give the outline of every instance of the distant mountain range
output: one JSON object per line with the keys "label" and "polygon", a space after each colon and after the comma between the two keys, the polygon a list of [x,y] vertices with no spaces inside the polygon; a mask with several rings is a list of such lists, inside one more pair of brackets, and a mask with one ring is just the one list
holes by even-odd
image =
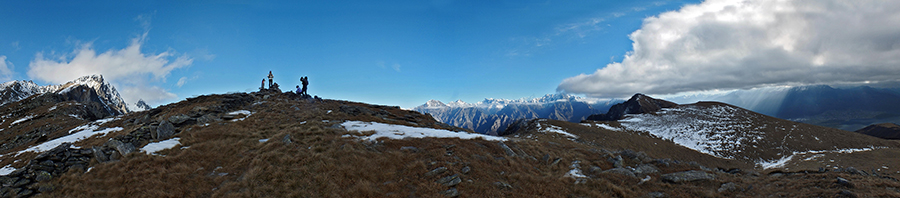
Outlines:
{"label": "distant mountain range", "polygon": [[467,103],[460,100],[448,103],[435,100],[431,100],[420,106],[414,108],[415,111],[430,114],[437,120],[455,126],[472,130],[481,133],[496,135],[498,131],[503,131],[510,124],[518,119],[525,119],[544,118],[574,122],[578,122],[593,114],[604,113],[613,105],[625,100],[613,99],[596,99],[586,98],[565,94],[549,94],[539,98],[526,98],[514,100],[489,98],[475,103]]}
{"label": "distant mountain range", "polygon": [[[824,85],[817,86],[783,87],[761,88],[735,91],[656,97],[680,104],[687,104],[702,101],[716,101],[730,104],[774,117],[816,125],[854,131],[875,123],[900,122],[900,89],[887,89],[867,87],[836,88]],[[483,133],[493,134],[505,129],[507,125],[518,119],[541,118],[575,122],[585,119],[588,115],[605,113],[615,104],[626,101],[622,99],[599,99],[585,98],[564,94],[549,94],[539,98],[529,98],[514,100],[489,98],[477,103],[469,103],[458,101],[447,103],[433,100],[413,109],[423,113],[428,113],[441,122]]]}

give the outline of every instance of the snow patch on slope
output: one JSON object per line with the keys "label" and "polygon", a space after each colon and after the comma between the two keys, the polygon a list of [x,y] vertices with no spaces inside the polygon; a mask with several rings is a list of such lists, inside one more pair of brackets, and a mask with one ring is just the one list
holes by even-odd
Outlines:
{"label": "snow patch on slope", "polygon": [[729,106],[713,105],[715,106],[682,106],[664,109],[654,115],[648,114],[631,114],[618,122],[628,130],[645,132],[662,139],[669,140],[675,143],[700,152],[726,159],[733,159],[739,153],[745,149],[742,145],[756,142],[764,138],[764,132],[760,131],[761,128],[754,127],[750,115],[743,114],[740,109]]}
{"label": "snow patch on slope", "polygon": [[27,121],[35,117],[35,115],[30,115],[25,117],[12,122],[10,125],[11,126],[22,122]]}
{"label": "snow patch on slope", "polygon": [[116,119],[114,118],[100,120],[81,126],[75,128],[69,131],[70,135],[65,136],[45,142],[43,143],[18,152],[16,156],[25,152],[35,152],[40,153],[54,148],[64,143],[71,143],[86,139],[93,136],[98,135],[104,135],[108,133],[123,130],[123,127],[118,127],[99,129],[100,124]]}
{"label": "snow patch on slope", "polygon": [[588,127],[601,128],[613,131],[621,131],[622,129],[610,126],[606,124],[598,123],[583,123],[581,124]]}
{"label": "snow patch on slope", "polygon": [[159,155],[155,153],[162,150],[163,150],[172,148],[178,145],[180,145],[180,138],[176,137],[174,138],[158,142],[149,143],[140,149],[140,150],[149,155]]}
{"label": "snow patch on slope", "polygon": [[567,132],[560,127],[559,126],[551,125],[547,124],[550,126],[548,127],[541,127],[543,126],[539,123],[537,123],[537,128],[539,128],[541,132],[548,133],[557,133],[562,134],[572,139],[576,139],[579,137],[578,136]]}
{"label": "snow patch on slope", "polygon": [[[388,124],[373,122],[351,121],[347,121],[341,124],[346,130],[360,132],[359,135],[346,134],[342,137],[355,137],[366,140],[372,141],[384,137],[392,139],[417,138],[449,138],[472,139],[481,138],[485,140],[496,141],[506,141],[506,138],[486,135],[463,132],[456,132],[440,129],[413,127],[401,125]],[[368,135],[362,134],[361,132],[374,131],[374,134]]]}
{"label": "snow patch on slope", "polygon": [[3,166],[5,167],[0,168],[0,176],[4,176],[9,174],[16,170],[16,168],[15,168],[10,165]]}
{"label": "snow patch on slope", "polygon": [[756,165],[764,169],[777,168],[782,168],[796,156],[800,157],[811,154],[813,155],[802,160],[807,161],[822,157],[824,153],[834,153],[847,154],[856,152],[860,152],[871,151],[877,149],[882,149],[888,147],[876,147],[872,146],[864,148],[849,148],[829,150],[815,150],[800,152],[794,152],[790,155],[785,156],[778,160],[766,161],[763,160],[756,163]]}

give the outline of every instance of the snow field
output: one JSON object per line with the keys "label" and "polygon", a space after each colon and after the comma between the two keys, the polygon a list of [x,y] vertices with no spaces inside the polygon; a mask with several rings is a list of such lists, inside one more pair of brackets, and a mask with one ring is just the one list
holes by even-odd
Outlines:
{"label": "snow field", "polygon": [[449,138],[472,139],[481,138],[485,140],[496,141],[505,141],[508,139],[501,137],[461,132],[455,132],[446,130],[429,128],[413,127],[401,125],[387,124],[374,122],[352,121],[347,121],[341,124],[346,130],[351,131],[363,132],[366,131],[373,131],[376,133],[369,135],[364,135],[361,133],[358,135],[347,134],[342,137],[355,137],[366,140],[373,141],[383,137],[393,139],[418,138]]}
{"label": "snow field", "polygon": [[162,150],[163,150],[172,148],[178,145],[180,145],[180,138],[176,137],[170,139],[158,142],[149,143],[140,149],[140,150],[149,155],[159,155],[155,153]]}

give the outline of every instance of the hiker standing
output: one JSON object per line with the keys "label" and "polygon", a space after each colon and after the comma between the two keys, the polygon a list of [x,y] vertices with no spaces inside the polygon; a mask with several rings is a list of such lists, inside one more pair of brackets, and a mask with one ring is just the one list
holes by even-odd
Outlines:
{"label": "hiker standing", "polygon": [[268,75],[269,83],[269,87],[272,88],[273,84],[273,79],[274,77],[271,70]]}
{"label": "hiker standing", "polygon": [[265,79],[262,79],[261,84],[260,90],[264,90],[265,88]]}
{"label": "hiker standing", "polygon": [[307,91],[307,87],[309,83],[308,82],[308,77],[302,77],[301,80],[303,88],[302,86],[302,92],[304,95],[308,95]]}

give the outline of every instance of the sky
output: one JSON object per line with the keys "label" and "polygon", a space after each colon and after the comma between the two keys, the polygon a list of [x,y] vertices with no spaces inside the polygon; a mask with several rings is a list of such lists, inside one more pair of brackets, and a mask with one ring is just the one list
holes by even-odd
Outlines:
{"label": "sky", "polygon": [[626,97],[634,93],[657,94],[788,85],[887,82],[900,78],[900,1],[689,1],[667,0],[635,1],[487,1],[409,1],[103,1],[78,2],[66,1],[0,1],[0,81],[30,80],[43,85],[65,83],[83,75],[101,74],[116,87],[128,104],[143,99],[153,107],[201,95],[256,91],[270,70],[285,92],[300,84],[299,77],[308,76],[310,94],[325,98],[413,108],[430,100],[475,102],[488,98],[521,98],[561,92],[594,97]]}

